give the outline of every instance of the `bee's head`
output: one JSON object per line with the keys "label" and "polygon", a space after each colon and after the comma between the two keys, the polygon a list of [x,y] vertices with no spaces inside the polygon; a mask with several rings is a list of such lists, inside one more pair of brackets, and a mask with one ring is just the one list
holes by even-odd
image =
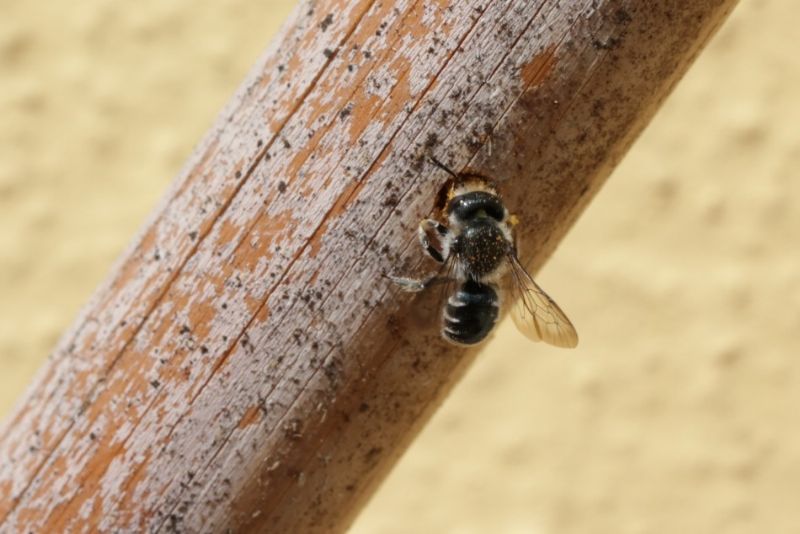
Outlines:
{"label": "bee's head", "polygon": [[483,181],[469,181],[454,187],[446,207],[446,213],[451,223],[462,225],[468,224],[483,219],[488,221],[500,223],[505,221],[508,216],[508,212],[493,186]]}
{"label": "bee's head", "polygon": [[481,221],[487,223],[494,224],[506,222],[509,215],[499,196],[495,187],[490,179],[483,175],[469,171],[457,173],[434,157],[429,157],[431,163],[450,174],[452,178],[443,187],[437,196],[436,207],[444,212],[451,224],[455,226],[460,226]]}

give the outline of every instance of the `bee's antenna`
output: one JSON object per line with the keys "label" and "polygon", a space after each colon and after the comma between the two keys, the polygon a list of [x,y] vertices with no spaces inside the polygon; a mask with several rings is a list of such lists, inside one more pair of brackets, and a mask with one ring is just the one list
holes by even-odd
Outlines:
{"label": "bee's antenna", "polygon": [[457,180],[460,180],[460,176],[446,165],[434,157],[429,155],[428,157],[431,163],[432,163],[436,166],[445,171]]}

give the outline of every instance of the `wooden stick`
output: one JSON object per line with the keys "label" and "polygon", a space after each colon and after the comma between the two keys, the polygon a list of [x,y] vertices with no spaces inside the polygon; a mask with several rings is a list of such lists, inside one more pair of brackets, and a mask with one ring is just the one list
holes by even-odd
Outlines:
{"label": "wooden stick", "polygon": [[[302,3],[274,46],[254,68],[137,239],[54,352],[0,435],[0,531],[338,531],[344,528],[475,355],[439,339],[439,292],[413,296],[399,293],[381,274],[429,270],[414,239],[418,220],[429,213],[448,174],[425,162],[432,155],[457,169],[469,167],[495,177],[510,209],[522,217],[520,240],[525,261],[539,267],[734,4],[735,0],[639,2],[616,0],[395,0],[319,0]],[[592,317],[572,317],[580,327]]]}

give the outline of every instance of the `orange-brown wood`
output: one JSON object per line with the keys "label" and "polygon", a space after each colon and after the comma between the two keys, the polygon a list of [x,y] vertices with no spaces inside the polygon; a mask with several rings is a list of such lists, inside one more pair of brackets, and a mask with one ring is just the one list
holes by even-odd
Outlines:
{"label": "orange-brown wood", "polygon": [[[254,531],[301,532],[342,530],[476,353],[448,345],[438,337],[438,292],[414,296],[399,293],[381,273],[429,270],[414,239],[417,221],[430,212],[447,175],[424,161],[431,154],[459,169],[468,166],[496,178],[511,210],[521,216],[520,239],[524,260],[535,268],[545,259],[736,1],[730,0],[639,2],[616,0],[395,0],[317,0],[302,3],[278,40],[254,68],[129,250],[57,347],[0,435],[0,531]],[[573,317],[578,326],[592,317]]]}

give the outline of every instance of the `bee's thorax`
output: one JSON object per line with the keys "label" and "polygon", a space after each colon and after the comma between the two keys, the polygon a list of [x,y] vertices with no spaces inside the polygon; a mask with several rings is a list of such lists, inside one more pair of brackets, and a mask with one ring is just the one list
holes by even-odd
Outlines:
{"label": "bee's thorax", "polygon": [[508,236],[508,231],[504,229],[502,224],[488,217],[479,217],[462,226],[453,243],[453,252],[457,254],[463,271],[464,278],[480,281],[492,281],[505,270],[512,245]]}

